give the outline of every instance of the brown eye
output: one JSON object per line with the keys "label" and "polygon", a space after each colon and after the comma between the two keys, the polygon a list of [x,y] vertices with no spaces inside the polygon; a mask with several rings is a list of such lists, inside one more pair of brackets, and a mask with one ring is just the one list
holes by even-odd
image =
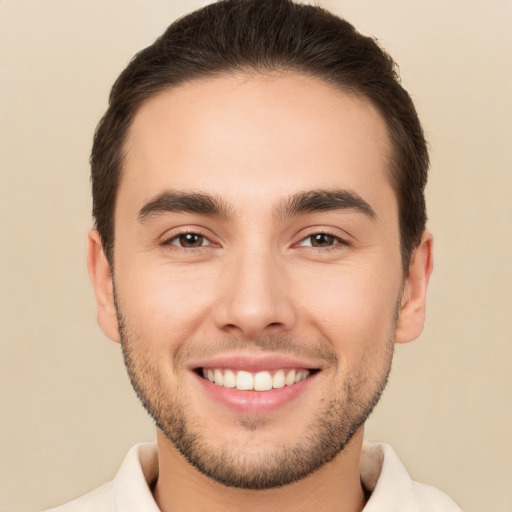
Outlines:
{"label": "brown eye", "polygon": [[195,233],[184,233],[175,237],[169,241],[170,244],[177,245],[183,248],[196,248],[201,246],[206,245],[206,241],[205,237],[199,234]]}
{"label": "brown eye", "polygon": [[312,247],[329,247],[335,244],[337,240],[337,238],[331,235],[324,233],[317,233],[309,237]]}

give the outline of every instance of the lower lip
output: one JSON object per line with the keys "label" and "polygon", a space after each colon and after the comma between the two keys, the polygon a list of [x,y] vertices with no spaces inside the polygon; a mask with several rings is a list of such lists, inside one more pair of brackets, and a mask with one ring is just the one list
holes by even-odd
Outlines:
{"label": "lower lip", "polygon": [[302,381],[292,385],[266,391],[240,391],[235,388],[228,388],[214,384],[207,380],[196,374],[195,375],[206,392],[217,402],[231,409],[238,413],[253,414],[257,414],[272,411],[293,401],[299,397],[316,378],[320,371],[312,374]]}

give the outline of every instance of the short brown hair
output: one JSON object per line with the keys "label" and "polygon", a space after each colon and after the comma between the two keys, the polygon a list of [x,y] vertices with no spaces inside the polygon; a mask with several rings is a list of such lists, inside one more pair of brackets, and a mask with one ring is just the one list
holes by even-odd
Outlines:
{"label": "short brown hair", "polygon": [[163,90],[195,79],[233,72],[251,70],[260,71],[287,70],[322,79],[340,89],[366,98],[377,108],[386,122],[392,148],[392,156],[389,166],[391,182],[398,201],[402,264],[406,273],[412,251],[418,245],[426,223],[426,209],[424,196],[429,160],[427,146],[421,125],[411,98],[401,85],[394,61],[372,38],[360,35],[350,23],[319,7],[295,3],[291,0],[223,0],[193,12],[173,23],[154,43],[137,54],[118,78],[111,91],[109,105],[96,130],[91,156],[93,204],[93,214],[109,264],[113,266],[114,234],[114,210],[123,161],[123,147],[127,132],[137,110],[145,100]]}

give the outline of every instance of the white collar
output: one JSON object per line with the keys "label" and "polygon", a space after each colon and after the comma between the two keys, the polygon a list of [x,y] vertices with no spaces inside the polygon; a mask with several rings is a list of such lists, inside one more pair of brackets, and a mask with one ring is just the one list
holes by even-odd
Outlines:
{"label": "white collar", "polygon": [[[364,512],[460,512],[460,508],[447,496],[437,489],[413,481],[394,451],[389,445],[382,443],[366,443],[363,448],[360,469],[362,484],[371,495],[363,511]],[[160,512],[152,495],[151,488],[158,475],[158,454],[156,443],[143,443],[135,446],[130,450],[113,482],[113,497],[115,508],[118,512],[133,510],[140,512]]]}

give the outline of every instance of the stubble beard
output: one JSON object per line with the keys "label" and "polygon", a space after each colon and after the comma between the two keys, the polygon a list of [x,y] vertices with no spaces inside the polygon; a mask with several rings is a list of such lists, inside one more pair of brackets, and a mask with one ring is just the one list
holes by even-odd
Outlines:
{"label": "stubble beard", "polygon": [[[128,327],[117,303],[116,304],[122,350],[125,364],[132,385],[142,404],[159,428],[188,462],[203,474],[228,487],[257,490],[277,488],[304,478],[329,462],[342,452],[357,431],[365,422],[377,404],[388,380],[393,357],[397,313],[394,318],[392,332],[380,356],[382,360],[379,370],[368,373],[366,364],[360,367],[347,376],[342,389],[325,403],[321,410],[312,415],[309,426],[293,446],[274,446],[257,454],[243,446],[236,447],[228,438],[221,448],[212,446],[208,440],[208,430],[199,426],[180,388],[180,381],[176,378],[176,392],[171,394],[158,369],[148,358],[140,339]],[[240,421],[239,427],[253,434],[254,443],[258,443],[258,430],[262,421],[254,417],[243,417]],[[273,347],[290,343],[287,339],[272,337],[259,343],[263,349],[265,344]],[[330,358],[338,358],[332,352]]]}

